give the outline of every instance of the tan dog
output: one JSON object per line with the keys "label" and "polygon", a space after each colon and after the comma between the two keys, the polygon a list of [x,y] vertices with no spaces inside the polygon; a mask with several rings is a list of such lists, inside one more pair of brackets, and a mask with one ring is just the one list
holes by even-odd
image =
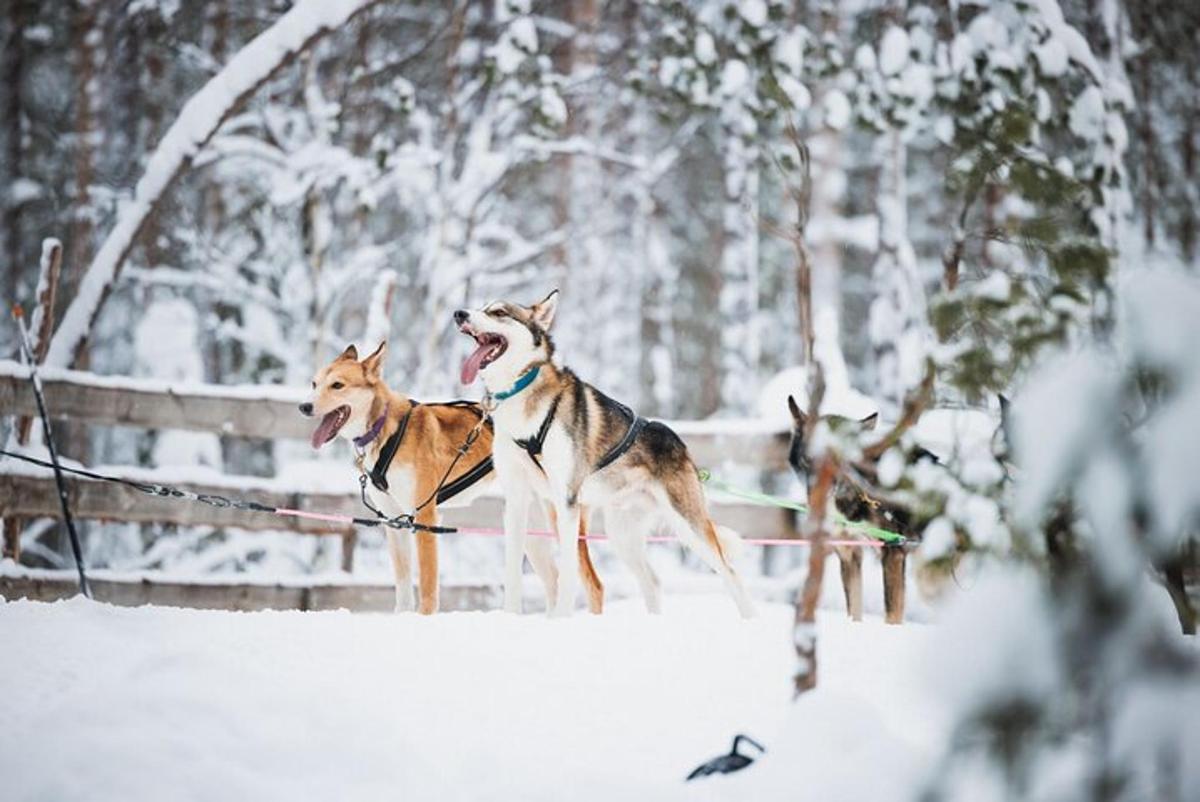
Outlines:
{"label": "tan dog", "polygon": [[[475,441],[456,463],[458,451],[485,414],[477,403],[422,404],[389,389],[381,375],[387,343],[383,343],[361,362],[353,344],[313,377],[311,401],[300,405],[301,413],[321,419],[310,440],[315,450],[339,436],[353,442],[373,480],[366,485],[370,502],[388,516],[413,513],[418,524],[437,525],[440,506],[465,506],[495,480],[489,463],[493,442],[491,425],[480,427]],[[387,538],[396,581],[396,611],[408,611],[414,608],[412,581],[412,531],[388,527]],[[419,579],[419,613],[430,614],[438,609],[438,567],[437,534],[416,532]],[[529,537],[526,554],[546,588],[548,609],[552,611],[557,597],[558,576],[548,538]],[[603,588],[591,562],[586,539],[578,539],[579,571],[587,588],[590,611],[600,613],[603,602]],[[479,478],[455,494],[452,500],[438,493],[470,481],[472,470]],[[385,470],[375,471],[385,450],[393,451]],[[552,509],[549,515],[552,526],[555,522]]]}

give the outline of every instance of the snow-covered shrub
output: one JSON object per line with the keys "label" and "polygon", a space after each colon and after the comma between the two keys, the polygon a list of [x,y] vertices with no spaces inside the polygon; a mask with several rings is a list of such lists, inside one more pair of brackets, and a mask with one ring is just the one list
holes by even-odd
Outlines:
{"label": "snow-covered shrub", "polygon": [[[952,150],[946,188],[955,202],[954,234],[943,257],[945,290],[930,310],[940,339],[953,345],[941,352],[941,370],[968,398],[977,399],[1007,387],[1048,343],[1063,343],[1109,322],[1112,314],[1110,273],[1118,221],[1129,211],[1123,156],[1128,141],[1123,116],[1132,104],[1123,73],[1103,69],[1079,31],[1065,22],[1056,0],[1031,3],[1004,0],[979,8],[952,37],[931,47],[912,47],[913,59],[926,58],[934,89],[929,118],[935,136]],[[904,115],[913,105],[902,96],[890,105]],[[922,27],[912,31],[914,43],[928,39]]]}
{"label": "snow-covered shrub", "polygon": [[1200,282],[1191,276],[1156,272],[1131,275],[1120,289],[1124,302],[1117,319],[1115,346],[1096,344],[1060,355],[1038,369],[1016,401],[1013,416],[1013,455],[1018,467],[1012,499],[1014,532],[1019,542],[1016,577],[981,610],[976,606],[960,615],[964,627],[993,634],[992,658],[959,668],[958,727],[939,774],[931,783],[928,799],[993,799],[1101,800],[1182,799],[1200,783],[1200,666],[1195,649],[1180,639],[1164,610],[1166,597],[1147,582],[1148,570],[1171,559],[1200,526],[1200,488],[1190,467],[1200,446],[1200,363],[1192,350],[1200,338]]}

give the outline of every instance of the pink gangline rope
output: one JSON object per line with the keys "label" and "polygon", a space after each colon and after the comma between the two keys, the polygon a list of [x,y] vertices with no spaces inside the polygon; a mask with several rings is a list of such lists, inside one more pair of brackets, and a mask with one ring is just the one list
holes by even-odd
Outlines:
{"label": "pink gangline rope", "polygon": [[[306,511],[287,508],[276,508],[274,512],[279,515],[336,523],[353,524],[355,520],[350,516]],[[811,543],[811,539],[795,538],[742,538],[742,542],[749,545],[768,546],[806,546]],[[868,539],[841,539],[825,538],[825,544],[831,546],[861,546],[882,547],[885,543]],[[458,534],[497,537],[505,535],[502,529],[479,527],[456,527]],[[669,536],[652,536],[647,538],[647,542],[658,543],[668,543],[677,542],[676,538]],[[580,537],[589,541],[607,541],[609,537],[602,533],[589,533]],[[528,530],[527,534],[538,537],[557,537],[557,533],[547,530]]]}

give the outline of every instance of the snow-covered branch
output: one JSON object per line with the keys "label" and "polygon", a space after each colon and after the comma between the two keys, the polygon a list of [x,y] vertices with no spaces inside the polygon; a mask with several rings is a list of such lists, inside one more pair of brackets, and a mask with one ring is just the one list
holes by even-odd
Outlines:
{"label": "snow-covered branch", "polygon": [[324,36],[346,23],[352,17],[380,0],[299,0],[290,10],[236,54],[183,108],[149,159],[131,200],[121,208],[115,224],[92,260],[52,342],[46,360],[50,366],[67,367],[74,361],[133,245],[166,194],[228,118],[268,80]]}

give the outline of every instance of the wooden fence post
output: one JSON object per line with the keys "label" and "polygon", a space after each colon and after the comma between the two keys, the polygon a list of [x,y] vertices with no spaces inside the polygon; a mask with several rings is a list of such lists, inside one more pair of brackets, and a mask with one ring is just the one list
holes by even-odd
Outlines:
{"label": "wooden fence post", "polygon": [[352,528],[348,532],[343,535],[341,542],[341,570],[348,574],[353,572],[353,564],[355,548],[357,543],[357,530]]}
{"label": "wooden fence post", "polygon": [[[62,259],[62,246],[60,240],[48,238],[43,241],[36,295],[36,304],[31,322],[34,339],[33,359],[40,365],[44,361],[53,330],[54,306]],[[20,518],[9,518],[4,521],[2,556],[16,561],[20,560],[20,537],[25,521]],[[16,419],[14,430],[17,444],[24,446],[28,443],[32,425],[32,416],[22,416]]]}

